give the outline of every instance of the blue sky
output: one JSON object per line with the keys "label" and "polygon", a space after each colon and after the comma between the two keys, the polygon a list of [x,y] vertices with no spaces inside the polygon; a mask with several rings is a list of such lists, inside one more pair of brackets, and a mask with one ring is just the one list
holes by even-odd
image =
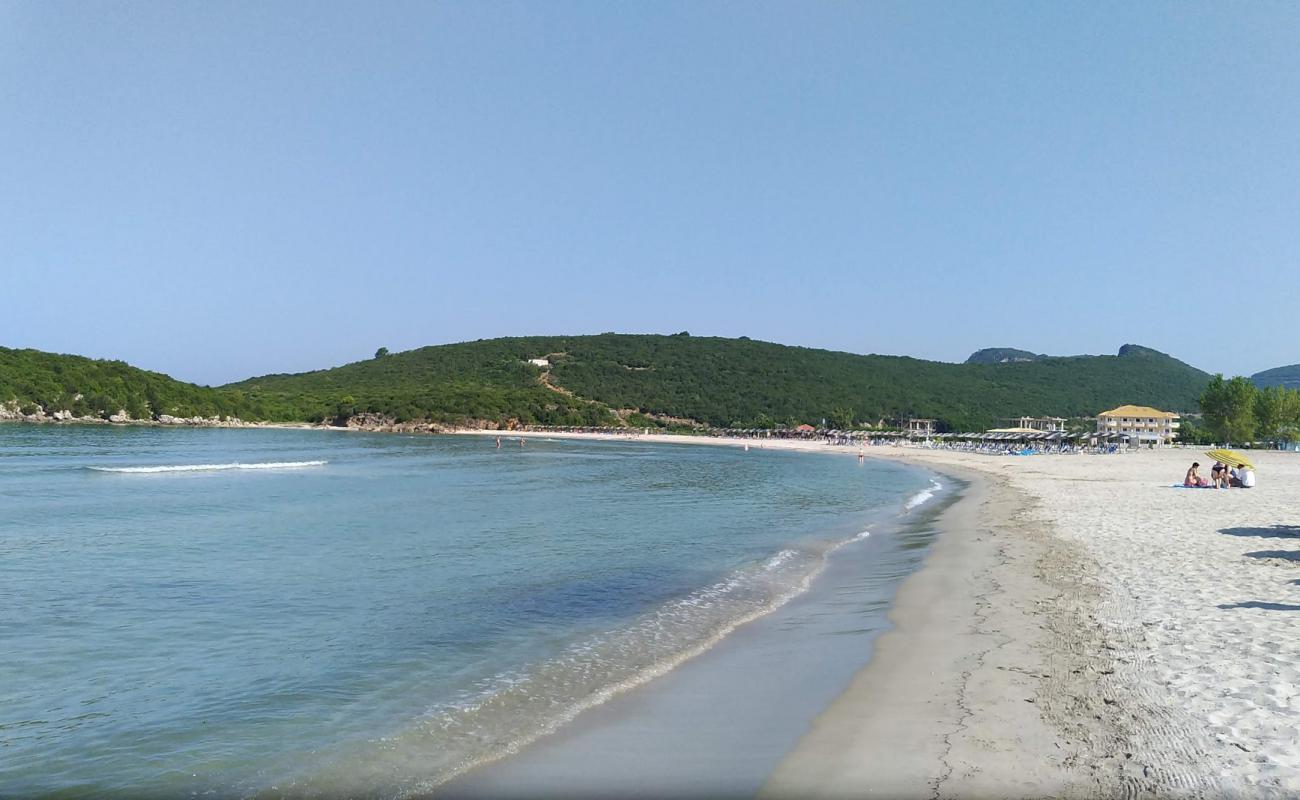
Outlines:
{"label": "blue sky", "polygon": [[1057,354],[1113,352],[1126,341],[1156,347],[1210,371],[1248,373],[1300,359],[1300,3],[608,3],[0,3],[0,344],[120,358],[202,384],[327,366],[422,345],[507,335],[616,331],[740,335],[800,345],[958,361],[980,346],[1011,346]]}

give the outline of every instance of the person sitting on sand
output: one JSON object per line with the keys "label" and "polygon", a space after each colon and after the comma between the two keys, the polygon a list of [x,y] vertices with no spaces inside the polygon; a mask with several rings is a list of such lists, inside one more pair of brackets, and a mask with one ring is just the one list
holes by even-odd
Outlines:
{"label": "person sitting on sand", "polygon": [[1236,470],[1227,464],[1224,464],[1220,474],[1220,483],[1216,485],[1220,488],[1232,488],[1234,485],[1235,474]]}
{"label": "person sitting on sand", "polygon": [[1185,474],[1184,487],[1206,487],[1210,485],[1208,480],[1198,475],[1199,462],[1194,462]]}
{"label": "person sitting on sand", "polygon": [[1255,485],[1255,475],[1253,470],[1248,466],[1243,465],[1237,472],[1237,485],[1241,488],[1253,488]]}
{"label": "person sitting on sand", "polygon": [[1211,481],[1215,488],[1227,488],[1229,480],[1228,467],[1217,460],[1211,471]]}
{"label": "person sitting on sand", "polygon": [[[1254,485],[1254,473],[1247,466],[1242,465],[1232,468],[1230,481],[1233,488],[1252,488]],[[1247,474],[1249,471],[1249,486],[1247,483]]]}

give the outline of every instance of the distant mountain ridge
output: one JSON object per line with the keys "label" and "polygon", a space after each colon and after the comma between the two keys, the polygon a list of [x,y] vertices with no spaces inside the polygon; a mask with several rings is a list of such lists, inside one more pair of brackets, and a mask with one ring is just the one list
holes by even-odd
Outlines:
{"label": "distant mountain ridge", "polygon": [[[1022,363],[1040,361],[1057,357],[1045,354],[1036,354],[1032,352],[1015,348],[994,347],[978,350],[971,354],[963,364]],[[1170,358],[1166,354],[1154,349],[1134,344],[1123,344],[1118,351],[1118,357],[1144,355]]]}
{"label": "distant mountain ridge", "polygon": [[1294,364],[1270,369],[1259,372],[1251,376],[1251,380],[1260,388],[1267,388],[1273,386],[1280,386],[1293,389],[1300,389],[1300,364]]}

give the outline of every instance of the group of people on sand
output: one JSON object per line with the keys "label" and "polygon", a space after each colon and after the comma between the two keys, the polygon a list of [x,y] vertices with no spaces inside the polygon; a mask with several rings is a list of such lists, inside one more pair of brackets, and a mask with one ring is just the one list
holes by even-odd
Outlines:
{"label": "group of people on sand", "polygon": [[1183,485],[1187,487],[1202,488],[1253,488],[1256,484],[1254,471],[1251,467],[1244,465],[1239,467],[1227,465],[1216,461],[1211,470],[1211,475],[1208,479],[1199,475],[1200,462],[1194,462],[1188,470]]}

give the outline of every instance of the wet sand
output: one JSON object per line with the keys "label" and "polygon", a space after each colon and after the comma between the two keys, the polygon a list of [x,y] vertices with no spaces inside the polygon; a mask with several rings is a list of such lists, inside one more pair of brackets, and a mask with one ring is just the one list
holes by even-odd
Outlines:
{"label": "wet sand", "polygon": [[962,471],[972,485],[965,500],[948,509],[940,523],[943,532],[922,569],[903,583],[890,616],[897,627],[879,639],[874,657],[775,772],[762,792],[764,797],[995,797],[1088,796],[1100,787],[1088,769],[1079,769],[1079,746],[1046,719],[1038,698],[1052,669],[1053,631],[1034,622],[1045,605],[1060,601],[1060,589],[1020,565],[1051,559],[1057,565],[1079,557],[1051,550],[1045,536],[1023,523],[1024,496],[977,473]]}
{"label": "wet sand", "polygon": [[1254,453],[1261,485],[1251,490],[1187,490],[1172,487],[1192,460],[1207,461],[1199,450],[1171,449],[1115,455],[992,456],[912,448],[879,448],[875,454],[948,470],[971,469],[986,477],[983,502],[961,507],[924,568],[904,584],[893,613],[899,629],[881,638],[875,658],[773,774],[766,796],[1029,797],[1293,797],[1300,793],[1300,642],[1300,457],[1292,453]]}

